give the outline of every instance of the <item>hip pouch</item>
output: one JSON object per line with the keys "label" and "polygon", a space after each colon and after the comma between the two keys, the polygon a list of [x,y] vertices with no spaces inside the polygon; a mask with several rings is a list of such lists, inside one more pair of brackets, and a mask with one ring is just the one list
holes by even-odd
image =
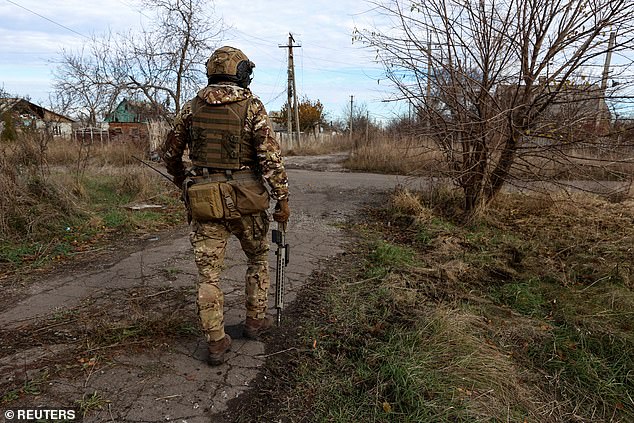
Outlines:
{"label": "hip pouch", "polygon": [[236,206],[236,195],[232,186],[224,182],[209,182],[192,185],[188,188],[187,195],[192,218],[197,221],[206,221],[214,219],[237,219],[241,217],[240,212]]}
{"label": "hip pouch", "polygon": [[219,219],[224,217],[224,210],[222,198],[218,181],[208,183],[195,184],[189,187],[187,193],[189,207],[191,211],[192,219],[199,221],[205,221],[213,219]]}
{"label": "hip pouch", "polygon": [[257,181],[253,181],[243,182],[241,181],[236,183],[232,183],[236,198],[236,206],[239,212],[244,215],[257,214],[269,208],[269,193],[261,182]]}

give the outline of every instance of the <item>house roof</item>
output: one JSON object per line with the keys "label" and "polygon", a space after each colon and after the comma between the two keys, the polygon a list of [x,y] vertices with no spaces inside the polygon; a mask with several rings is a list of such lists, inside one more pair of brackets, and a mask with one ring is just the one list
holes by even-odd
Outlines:
{"label": "house roof", "polygon": [[107,114],[104,120],[110,123],[118,122],[129,123],[143,123],[155,119],[166,112],[162,106],[142,101],[130,100],[123,98],[113,111]]}
{"label": "house roof", "polygon": [[66,116],[59,114],[22,98],[0,98],[0,114],[10,111],[15,111],[19,113],[29,113],[46,122],[65,122],[72,123],[74,120]]}

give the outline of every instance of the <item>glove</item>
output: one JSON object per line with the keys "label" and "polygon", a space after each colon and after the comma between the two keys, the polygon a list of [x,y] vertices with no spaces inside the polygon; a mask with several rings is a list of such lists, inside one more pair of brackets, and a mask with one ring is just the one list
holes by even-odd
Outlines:
{"label": "glove", "polygon": [[285,223],[287,222],[290,215],[290,210],[287,199],[283,199],[278,201],[275,207],[275,210],[273,214],[273,218],[276,222]]}

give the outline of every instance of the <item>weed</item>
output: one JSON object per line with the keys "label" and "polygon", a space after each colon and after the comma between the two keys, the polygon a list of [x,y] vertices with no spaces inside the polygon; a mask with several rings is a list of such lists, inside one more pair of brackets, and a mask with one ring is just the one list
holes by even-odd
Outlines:
{"label": "weed", "polygon": [[87,414],[93,411],[100,410],[106,405],[109,401],[103,398],[101,394],[98,393],[98,391],[94,391],[91,395],[84,394],[80,400],[75,401],[83,418],[85,418]]}
{"label": "weed", "polygon": [[425,247],[431,244],[432,240],[433,240],[434,236],[427,228],[421,226],[417,228],[417,231],[415,235],[415,239],[419,244],[421,247]]}
{"label": "weed", "polygon": [[114,209],[116,210],[111,210],[104,214],[103,219],[105,226],[112,228],[117,228],[122,226],[126,224],[128,220],[126,215],[124,211]]}
{"label": "weed", "polygon": [[177,268],[173,267],[172,267],[161,269],[167,279],[171,281],[175,281],[177,279],[178,275],[182,273],[182,269]]}
{"label": "weed", "polygon": [[396,245],[383,241],[378,241],[375,246],[369,257],[370,261],[374,264],[380,266],[399,266],[411,264],[414,260],[414,251],[409,248]]}
{"label": "weed", "polygon": [[41,386],[45,384],[49,379],[50,375],[48,369],[42,369],[36,373],[33,377],[29,378],[27,374],[23,383],[20,387],[10,390],[3,394],[0,403],[6,404],[16,400],[25,395],[37,396],[41,394]]}
{"label": "weed", "polygon": [[58,322],[67,320],[76,317],[79,313],[80,312],[76,309],[67,309],[59,307],[56,307],[53,312],[52,317],[53,321],[57,321]]}
{"label": "weed", "polygon": [[133,316],[125,321],[114,323],[108,319],[100,320],[91,322],[89,330],[86,334],[86,350],[90,351],[96,349],[107,347],[108,348],[130,344],[152,342],[161,337],[185,337],[200,333],[198,327],[192,323],[192,317],[187,315],[176,315],[166,316],[158,314],[143,315]]}
{"label": "weed", "polygon": [[19,389],[15,389],[7,392],[3,395],[0,401],[0,403],[4,404],[9,403],[19,398],[21,390]]}

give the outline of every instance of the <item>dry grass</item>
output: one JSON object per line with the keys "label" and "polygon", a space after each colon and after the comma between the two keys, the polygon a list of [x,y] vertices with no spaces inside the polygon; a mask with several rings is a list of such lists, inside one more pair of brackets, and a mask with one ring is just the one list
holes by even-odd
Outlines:
{"label": "dry grass", "polygon": [[390,198],[389,205],[396,213],[411,216],[413,216],[418,222],[423,223],[427,222],[432,219],[434,215],[432,209],[431,209],[422,203],[420,196],[406,189],[397,189]]}
{"label": "dry grass", "polygon": [[51,231],[55,231],[60,222],[72,217],[78,216],[81,212],[74,199],[64,185],[50,179],[46,163],[45,148],[38,137],[22,137],[17,143],[8,143],[1,146],[0,159],[0,190],[3,194],[0,198],[0,241],[23,238],[27,239],[50,236]]}
{"label": "dry grass", "polygon": [[551,153],[539,152],[523,154],[518,157],[512,173],[514,178],[533,180],[581,180],[618,181],[631,180],[634,173],[634,149],[630,146],[613,146],[609,150],[594,148],[574,148]]}
{"label": "dry grass", "polygon": [[598,197],[579,194],[542,196],[501,195],[486,214],[464,227],[447,218],[451,206],[441,206],[441,197],[452,202],[453,192],[439,188],[427,194],[396,190],[386,209],[372,212],[368,221],[354,227],[360,240],[326,275],[320,275],[317,299],[303,321],[298,349],[312,346],[310,354],[296,355],[296,376],[292,390],[282,395],[281,414],[296,420],[345,422],[349,421],[406,422],[520,422],[541,423],[631,421],[634,416],[632,373],[634,369],[634,341],[631,314],[634,307],[634,227],[634,202],[612,203]]}
{"label": "dry grass", "polygon": [[339,152],[350,151],[352,145],[348,137],[340,135],[324,135],[321,137],[315,137],[308,135],[310,136],[302,136],[300,147],[297,147],[294,143],[292,148],[289,149],[288,142],[284,140],[282,144],[282,148],[284,155],[292,156],[329,154]]}
{"label": "dry grass", "polygon": [[144,159],[148,153],[146,149],[133,143],[126,144],[120,143],[104,143],[96,142],[92,145],[88,144],[82,144],[72,140],[61,139],[57,139],[47,144],[46,157],[47,163],[52,166],[61,166],[76,167],[78,163],[88,162],[87,164],[93,166],[113,166],[117,167],[138,164],[132,156],[134,156]]}
{"label": "dry grass", "polygon": [[[560,181],[564,183],[568,181],[625,181],[632,180],[634,173],[634,152],[633,147],[626,145],[599,148],[595,147],[566,149],[562,147],[559,151],[536,148],[532,150],[528,149],[519,152],[511,172],[511,179],[515,181]],[[384,136],[369,141],[357,140],[352,145],[345,137],[341,140],[349,146],[350,156],[344,165],[352,170],[395,174],[429,176],[435,177],[444,176],[451,178],[458,176],[452,169],[446,157],[436,144],[430,140],[403,136],[394,139]],[[321,154],[333,151],[331,146],[323,149],[311,151],[307,149],[299,154]],[[460,155],[457,151],[455,160],[460,160]]]}
{"label": "dry grass", "polygon": [[439,176],[446,173],[446,167],[441,152],[430,142],[419,142],[410,138],[400,138],[396,140],[382,138],[367,144],[362,144],[353,152],[345,163],[346,167],[358,171],[367,171],[394,174]]}
{"label": "dry grass", "polygon": [[[137,148],[121,144],[105,145],[97,147],[83,146],[70,141],[43,139],[37,134],[23,134],[17,141],[0,145],[0,212],[0,267],[5,271],[14,270],[23,265],[38,266],[54,258],[69,256],[89,242],[99,239],[101,233],[123,232],[150,230],[175,224],[181,216],[166,212],[178,206],[178,201],[173,195],[170,184],[147,168],[143,167],[130,156],[141,153]],[[131,212],[123,208],[127,203],[149,200],[166,206],[162,211]]]}

